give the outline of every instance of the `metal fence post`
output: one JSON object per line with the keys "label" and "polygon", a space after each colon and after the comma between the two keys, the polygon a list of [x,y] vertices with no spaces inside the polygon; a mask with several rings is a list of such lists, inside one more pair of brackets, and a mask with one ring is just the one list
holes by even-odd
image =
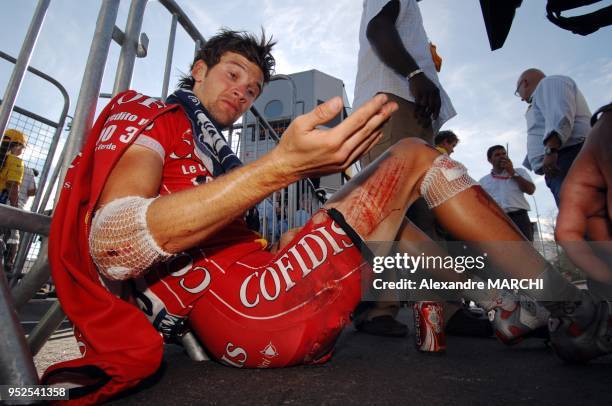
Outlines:
{"label": "metal fence post", "polygon": [[29,63],[33,49],[35,45],[43,23],[50,0],[39,0],[37,7],[25,38],[10,79],[7,85],[2,104],[0,107],[0,139],[4,137],[4,133],[18,93]]}
{"label": "metal fence post", "polygon": [[47,341],[64,321],[66,317],[59,301],[56,301],[38,323],[28,336],[27,340],[31,353],[35,355],[41,350]]}
{"label": "metal fence post", "polygon": [[146,6],[148,0],[132,0],[126,24],[125,34],[117,67],[116,75],[113,90],[113,96],[128,89],[130,85],[134,67],[139,42],[139,38]]}
{"label": "metal fence post", "polygon": [[97,21],[94,35],[83,78],[70,133],[67,141],[65,157],[60,175],[60,189],[68,167],[74,158],[80,150],[88,133],[92,127],[102,80],[118,12],[120,0],[103,0]]}
{"label": "metal fence post", "polygon": [[[172,18],[171,27],[169,36],[167,52],[163,83],[162,88],[161,98],[165,101],[168,94],[169,82],[171,71],[174,49],[176,35],[176,31],[178,20],[178,16],[173,13]],[[230,143],[231,146],[231,140]]]}
{"label": "metal fence post", "polygon": [[25,335],[14,310],[14,305],[4,272],[0,276],[0,320],[2,323],[2,328],[0,328],[0,383],[6,385],[24,386],[25,385],[34,385],[38,383],[38,378],[30,351],[26,342]]}

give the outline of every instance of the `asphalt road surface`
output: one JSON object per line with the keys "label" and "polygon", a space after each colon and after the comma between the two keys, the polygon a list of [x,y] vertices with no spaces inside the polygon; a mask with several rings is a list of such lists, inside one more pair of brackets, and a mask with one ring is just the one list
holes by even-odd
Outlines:
{"label": "asphalt road surface", "polygon": [[[270,370],[242,370],[223,366],[213,361],[192,362],[179,346],[167,345],[163,366],[159,373],[132,391],[111,403],[117,405],[184,405],[188,404],[251,405],[359,404],[374,405],[397,404],[426,405],[612,405],[612,356],[607,356],[585,365],[566,365],[555,356],[544,340],[532,339],[512,347],[505,347],[493,338],[448,337],[447,352],[443,355],[430,355],[416,352],[412,334],[405,338],[387,338],[370,336],[357,332],[351,327],[345,330],[338,343],[335,354],[331,361],[324,365]],[[21,315],[36,316],[45,305],[27,305]],[[56,340],[51,354],[68,348],[58,349],[57,343],[67,342],[64,347],[75,345],[66,336],[65,329],[61,340]],[[399,318],[411,324],[410,312],[403,308]]]}

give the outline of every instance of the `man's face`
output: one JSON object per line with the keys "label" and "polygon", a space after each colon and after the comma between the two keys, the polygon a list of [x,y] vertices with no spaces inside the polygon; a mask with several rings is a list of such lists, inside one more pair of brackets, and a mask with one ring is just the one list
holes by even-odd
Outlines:
{"label": "man's face", "polygon": [[11,143],[10,150],[12,155],[17,156],[21,155],[25,147],[24,146],[24,145],[17,143],[13,143],[12,145]]}
{"label": "man's face", "polygon": [[458,142],[458,140],[451,141],[445,140],[444,140],[442,144],[442,147],[447,151],[448,155],[450,155],[454,152],[454,148],[457,146]]}
{"label": "man's face", "polygon": [[492,165],[494,169],[499,170],[504,169],[507,158],[506,150],[502,148],[501,148],[494,150],[489,161]]}
{"label": "man's face", "polygon": [[209,69],[202,60],[197,61],[192,70],[192,75],[195,80],[193,91],[213,117],[222,125],[227,126],[235,122],[244,112],[248,110],[260,93],[263,86],[263,73],[258,66],[241,55],[231,52],[226,52],[221,57],[219,63]]}
{"label": "man's face", "polygon": [[521,100],[527,103],[531,103],[531,96],[535,89],[532,78],[525,74],[523,74],[518,78],[515,94],[516,95],[521,98]]}

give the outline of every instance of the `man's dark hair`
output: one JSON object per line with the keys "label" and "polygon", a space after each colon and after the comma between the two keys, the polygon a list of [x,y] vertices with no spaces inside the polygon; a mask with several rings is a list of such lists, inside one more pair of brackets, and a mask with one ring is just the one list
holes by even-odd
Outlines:
{"label": "man's dark hair", "polygon": [[[252,34],[244,31],[235,31],[223,28],[214,36],[209,39],[196,55],[192,64],[191,70],[198,60],[203,60],[209,69],[218,64],[223,54],[227,52],[233,52],[241,55],[258,66],[263,73],[264,83],[268,83],[272,74],[274,73],[275,61],[274,57],[270,54],[272,47],[276,44],[271,37],[267,40],[263,28],[260,40]],[[185,88],[192,89],[195,83],[194,79],[190,73],[181,77],[178,84],[179,88]]]}
{"label": "man's dark hair", "polygon": [[435,136],[434,141],[435,145],[439,145],[445,141],[451,143],[459,140],[456,134],[452,131],[448,130],[443,130],[445,131],[441,131]]}
{"label": "man's dark hair", "polygon": [[505,147],[501,145],[493,145],[495,146],[491,146],[487,151],[487,159],[490,160],[493,154],[496,150],[501,149],[505,150]]}

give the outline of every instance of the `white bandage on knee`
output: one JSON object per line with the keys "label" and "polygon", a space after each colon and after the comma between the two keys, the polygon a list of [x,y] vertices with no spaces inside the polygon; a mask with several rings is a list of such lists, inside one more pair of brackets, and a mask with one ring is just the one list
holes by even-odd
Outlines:
{"label": "white bandage on knee", "polygon": [[140,276],[153,264],[172,255],[161,249],[150,234],[146,220],[147,209],[156,198],[149,199],[133,196],[114,200],[98,210],[93,218],[89,238],[89,247],[91,256],[100,273],[111,280],[124,280]]}
{"label": "white bandage on knee", "polygon": [[422,197],[425,199],[429,208],[433,208],[438,206],[462,191],[479,184],[468,175],[466,167],[460,163],[452,159],[447,155],[440,155],[434,161],[431,167],[424,176],[420,189]]}

